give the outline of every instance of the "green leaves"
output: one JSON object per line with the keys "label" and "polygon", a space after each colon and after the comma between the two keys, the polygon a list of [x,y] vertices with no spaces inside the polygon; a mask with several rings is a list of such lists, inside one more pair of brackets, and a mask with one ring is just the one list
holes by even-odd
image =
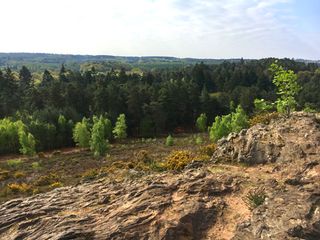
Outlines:
{"label": "green leaves", "polygon": [[217,116],[211,127],[209,127],[209,134],[210,140],[216,142],[216,141],[232,132],[239,132],[243,129],[249,127],[248,118],[242,107],[239,105],[236,110],[236,112],[227,115],[221,116]]}
{"label": "green leaves", "polygon": [[88,122],[86,118],[84,118],[83,117],[82,122],[78,122],[75,126],[74,130],[73,131],[73,138],[79,147],[86,148],[90,146],[90,131],[88,126]]}
{"label": "green leaves", "polygon": [[205,113],[203,113],[197,118],[196,122],[196,126],[199,131],[204,132],[206,131],[207,127],[207,117]]}
{"label": "green leaves", "polygon": [[126,123],[125,114],[120,114],[118,118],[114,129],[113,128],[113,132],[115,139],[123,139],[127,137],[126,129],[127,129]]}
{"label": "green leaves", "polygon": [[297,75],[291,70],[284,70],[282,66],[279,66],[276,61],[275,63],[271,64],[270,68],[269,69],[273,74],[274,75],[273,82],[277,88],[277,93],[279,97],[276,102],[277,110],[282,113],[284,113],[288,116],[289,116],[291,111],[294,109],[297,104],[295,97],[301,89],[297,81]]}
{"label": "green leaves", "polygon": [[96,156],[96,157],[105,155],[105,154],[108,149],[108,142],[106,134],[106,121],[103,116],[100,116],[100,118],[94,118],[94,124],[93,124],[91,137],[90,144],[90,149],[94,152],[94,156]]}

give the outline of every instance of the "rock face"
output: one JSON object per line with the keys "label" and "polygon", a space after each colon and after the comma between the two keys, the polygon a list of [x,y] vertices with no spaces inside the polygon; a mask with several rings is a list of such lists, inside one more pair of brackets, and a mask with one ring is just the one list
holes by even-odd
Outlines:
{"label": "rock face", "polygon": [[[296,113],[289,119],[278,119],[274,122],[268,125],[263,125],[259,124],[247,130],[242,130],[239,134],[233,133],[229,135],[229,136],[218,141],[217,151],[213,155],[212,160],[216,162],[221,161],[240,162],[250,164],[281,162],[292,161],[298,159],[306,159],[306,152],[310,153],[310,149],[314,150],[318,149],[320,142],[319,126],[315,115],[300,113]],[[316,155],[318,152],[314,152]]]}
{"label": "rock face", "polygon": [[[0,205],[0,239],[143,239],[228,239],[241,240],[268,239],[320,239],[320,132],[316,117],[296,113],[292,118],[279,120],[267,126],[256,126],[219,142],[217,150],[211,162],[203,165],[189,166],[185,171],[156,174],[134,179],[128,177],[126,181],[119,183],[107,178],[101,180],[72,187],[63,187],[44,194],[39,194],[28,198],[12,200]],[[266,198],[264,202],[255,209],[249,209],[244,200],[249,190],[263,186]],[[228,164],[228,161],[250,163],[266,163],[268,164],[249,166]],[[227,161],[223,164],[214,163],[217,159]]]}

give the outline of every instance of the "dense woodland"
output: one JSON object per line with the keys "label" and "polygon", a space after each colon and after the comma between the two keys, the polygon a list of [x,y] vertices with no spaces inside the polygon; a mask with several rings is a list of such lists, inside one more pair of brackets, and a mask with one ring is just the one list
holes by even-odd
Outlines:
{"label": "dense woodland", "polygon": [[[40,74],[32,71],[24,66],[18,70],[3,68],[0,72],[0,118],[9,118],[13,121],[21,120],[35,139],[37,151],[75,145],[72,136],[72,130],[76,122],[80,122],[83,117],[91,118],[102,115],[110,120],[113,125],[120,114],[125,113],[126,119],[128,136],[149,137],[180,131],[189,131],[194,129],[196,119],[201,113],[205,113],[210,124],[216,116],[230,113],[232,106],[241,105],[245,112],[250,115],[254,113],[254,99],[260,98],[272,101],[276,100],[276,93],[271,74],[268,69],[270,65],[275,59],[257,60],[230,62],[226,61],[220,64],[209,65],[202,63],[189,66],[166,69],[162,68],[147,70],[129,70],[121,66],[104,72],[96,68],[94,64],[87,63],[86,70],[78,71],[69,69],[67,65],[62,65],[60,71],[51,71],[45,70]],[[299,83],[302,88],[297,97],[299,109],[310,108],[320,111],[320,67],[315,63],[304,63],[287,59],[283,59],[278,62],[287,69],[291,69],[297,74]],[[18,152],[20,146],[12,146],[8,149],[0,149],[0,153]]]}

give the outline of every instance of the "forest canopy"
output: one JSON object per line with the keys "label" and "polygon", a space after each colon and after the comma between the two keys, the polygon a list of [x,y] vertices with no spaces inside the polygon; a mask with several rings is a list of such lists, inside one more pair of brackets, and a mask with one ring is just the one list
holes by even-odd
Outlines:
{"label": "forest canopy", "polygon": [[[271,59],[253,60],[225,61],[218,64],[208,64],[202,63],[166,68],[153,68],[146,70],[139,68],[128,68],[120,63],[107,69],[97,69],[91,62],[85,62],[86,68],[79,70],[73,70],[62,63],[57,71],[44,70],[40,73],[32,70],[25,66],[18,69],[5,68],[0,71],[0,118],[6,118],[14,122],[21,121],[25,125],[26,135],[34,137],[37,150],[42,150],[75,145],[74,137],[72,132],[76,122],[81,122],[84,117],[91,119],[95,116],[103,116],[110,120],[113,127],[121,113],[126,117],[126,129],[128,136],[151,137],[171,133],[178,129],[195,129],[195,123],[201,114],[205,114],[209,126],[217,116],[226,115],[233,111],[234,106],[240,105],[247,115],[254,113],[255,99],[263,99],[270,102],[275,102],[277,98],[276,86],[272,82],[273,76],[269,68],[275,59]],[[296,97],[296,109],[300,110],[306,108],[320,111],[320,67],[315,63],[307,63],[286,59],[282,59],[277,62],[285,69],[292,70],[297,76],[297,81],[301,89]],[[18,139],[18,134],[12,136]],[[15,152],[19,148],[14,146]]]}

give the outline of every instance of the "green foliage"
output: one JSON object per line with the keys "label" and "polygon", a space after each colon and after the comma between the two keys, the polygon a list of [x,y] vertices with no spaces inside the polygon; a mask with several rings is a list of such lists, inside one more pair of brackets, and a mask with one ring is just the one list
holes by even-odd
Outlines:
{"label": "green foliage", "polygon": [[9,119],[9,118],[5,118],[0,120],[0,154],[13,153],[17,153],[19,150],[19,138],[18,133],[21,123],[19,122],[15,122]]}
{"label": "green foliage", "polygon": [[195,141],[197,145],[201,145],[203,143],[203,139],[199,136],[197,136]]}
{"label": "green foliage", "polygon": [[35,155],[36,151],[35,152],[35,147],[36,143],[34,138],[32,134],[25,131],[25,129],[21,128],[19,130],[19,142],[21,146],[20,151],[22,154],[31,156]]}
{"label": "green foliage", "polygon": [[201,132],[205,132],[207,129],[207,117],[205,113],[203,113],[197,118],[196,123],[196,125],[197,129]]}
{"label": "green foliage", "polygon": [[278,112],[284,113],[288,116],[290,116],[291,111],[294,110],[297,104],[295,97],[301,89],[297,81],[297,75],[291,70],[284,70],[282,66],[279,66],[276,61],[275,63],[271,64],[270,69],[274,76],[273,79],[273,83],[276,85],[277,89],[277,93],[279,97],[276,102],[276,104]]}
{"label": "green foliage", "polygon": [[76,143],[79,147],[86,148],[90,146],[90,132],[88,124],[88,120],[85,118],[83,118],[81,122],[76,123],[76,124],[73,131],[73,138]]}
{"label": "green foliage", "polygon": [[231,116],[230,114],[219,117],[221,116],[216,116],[215,120],[212,125],[212,127],[209,127],[209,139],[215,142],[221,138],[228,135],[231,131]]}
{"label": "green foliage", "polygon": [[123,139],[127,137],[126,129],[127,129],[125,114],[120,114],[118,118],[115,126],[113,130],[114,137],[117,139]]}
{"label": "green foliage", "polygon": [[32,162],[31,165],[32,169],[37,170],[41,169],[40,163],[38,162]]}
{"label": "green foliage", "polygon": [[168,135],[168,137],[166,139],[165,145],[168,146],[173,146],[174,142],[174,140],[172,136],[170,135]]}
{"label": "green foliage", "polygon": [[239,132],[243,129],[249,127],[248,118],[246,114],[240,105],[236,108],[236,112],[227,115],[221,116],[217,116],[211,127],[209,127],[209,137],[211,141],[217,142],[216,141],[232,132]]}
{"label": "green foliage", "polygon": [[28,127],[29,130],[36,140],[36,147],[37,151],[40,151],[49,149],[53,149],[57,144],[56,137],[57,129],[54,125],[50,123],[46,123],[38,120],[31,120]]}
{"label": "green foliage", "polygon": [[242,129],[247,128],[249,127],[248,118],[246,114],[242,108],[241,105],[238,105],[236,112],[232,113],[231,118],[231,126],[232,132],[237,132],[237,133],[241,131]]}
{"label": "green foliage", "polygon": [[7,160],[7,165],[12,168],[16,169],[17,168],[23,163],[21,159],[9,159],[11,160]]}
{"label": "green foliage", "polygon": [[254,102],[254,109],[256,113],[257,111],[257,113],[269,111],[273,109],[273,104],[269,103],[271,102],[266,101],[263,99],[255,99]]}
{"label": "green foliage", "polygon": [[96,157],[105,155],[108,149],[108,142],[106,134],[106,126],[105,124],[106,122],[102,115],[100,118],[94,117],[93,119],[94,123],[92,129],[90,144],[90,149],[94,152],[94,156],[96,156]]}
{"label": "green foliage", "polygon": [[244,201],[250,209],[254,209],[263,204],[265,200],[266,196],[264,189],[259,188],[251,190],[247,193],[244,199]]}

